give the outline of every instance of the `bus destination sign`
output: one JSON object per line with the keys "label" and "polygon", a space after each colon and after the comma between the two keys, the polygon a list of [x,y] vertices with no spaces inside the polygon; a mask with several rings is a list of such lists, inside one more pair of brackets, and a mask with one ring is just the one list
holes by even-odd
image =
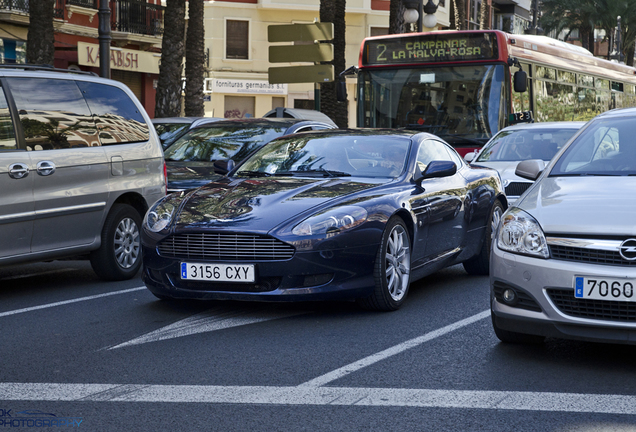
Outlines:
{"label": "bus destination sign", "polygon": [[376,40],[372,39],[365,41],[363,56],[363,65],[378,65],[401,64],[433,62],[468,61],[473,60],[494,60],[498,58],[496,33],[479,33],[475,34],[447,33],[445,34],[427,34]]}

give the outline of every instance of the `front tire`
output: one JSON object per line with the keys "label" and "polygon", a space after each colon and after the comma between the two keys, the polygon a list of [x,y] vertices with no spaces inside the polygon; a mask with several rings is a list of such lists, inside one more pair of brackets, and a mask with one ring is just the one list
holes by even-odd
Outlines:
{"label": "front tire", "polygon": [[491,210],[489,221],[488,225],[487,225],[481,249],[478,255],[463,263],[463,266],[466,272],[471,275],[489,275],[490,259],[490,255],[495,233],[499,224],[504,211],[503,206],[500,201],[496,200]]}
{"label": "front tire", "polygon": [[407,295],[410,281],[411,256],[410,237],[406,226],[400,218],[394,216],[388,222],[382,237],[382,240],[375,259],[374,274],[375,285],[373,295],[358,300],[358,304],[365,309],[385,311],[394,311],[401,307]]}
{"label": "front tire", "polygon": [[104,224],[101,236],[101,247],[90,254],[91,265],[96,274],[104,280],[115,281],[130,279],[136,275],[142,265],[140,236],[141,216],[132,206],[124,204],[115,204],[108,215]]}

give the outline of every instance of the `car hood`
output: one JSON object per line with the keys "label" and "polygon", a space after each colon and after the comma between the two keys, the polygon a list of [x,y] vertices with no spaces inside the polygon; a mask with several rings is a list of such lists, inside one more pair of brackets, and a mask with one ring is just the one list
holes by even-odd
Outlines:
{"label": "car hood", "polygon": [[523,199],[514,204],[533,216],[539,223],[546,234],[625,235],[636,235],[636,201],[630,195],[636,188],[636,177],[621,176],[611,177],[587,176],[585,177],[545,177],[535,184]]}
{"label": "car hood", "polygon": [[254,178],[246,179],[224,178],[198,189],[187,197],[187,201],[180,212],[176,226],[180,230],[196,230],[204,227],[219,230],[248,230],[252,232],[266,233],[291,218],[305,211],[332,200],[377,186],[377,183],[338,178],[326,179],[322,178],[318,179],[281,177],[282,178]]}
{"label": "car hood", "polygon": [[215,172],[213,168],[213,162],[186,162],[166,161],[168,180],[168,190],[182,190],[195,188],[219,179],[224,176]]}

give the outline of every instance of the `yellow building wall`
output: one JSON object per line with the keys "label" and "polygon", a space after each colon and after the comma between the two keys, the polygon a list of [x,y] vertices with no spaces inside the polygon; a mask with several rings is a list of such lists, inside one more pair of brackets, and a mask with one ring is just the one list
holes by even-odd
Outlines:
{"label": "yellow building wall", "polygon": [[[206,1],[204,21],[205,31],[205,46],[209,57],[207,75],[208,79],[224,79],[258,81],[267,81],[267,72],[269,67],[291,66],[293,63],[268,63],[268,51],[270,44],[267,40],[267,26],[272,25],[299,23],[311,23],[319,19],[319,0],[260,0],[257,4],[227,2],[223,1]],[[348,0],[346,16],[346,42],[345,57],[347,66],[357,65],[362,40],[370,35],[371,27],[389,28],[389,12],[371,10],[371,0]],[[249,60],[225,59],[225,36],[227,20],[249,20]],[[294,99],[314,99],[314,83],[288,84],[287,95],[253,94],[231,95],[255,97],[255,116],[260,117],[272,108],[272,97],[285,97],[285,107],[294,107]],[[206,116],[224,117],[225,94],[211,93],[206,95],[209,99],[205,104]],[[349,102],[349,127],[356,127],[356,78],[347,78]],[[444,9],[438,19],[442,23],[448,21]]]}

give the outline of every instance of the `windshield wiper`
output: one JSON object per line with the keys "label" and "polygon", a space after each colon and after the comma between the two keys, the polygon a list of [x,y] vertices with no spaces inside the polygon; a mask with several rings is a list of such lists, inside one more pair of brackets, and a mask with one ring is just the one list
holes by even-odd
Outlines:
{"label": "windshield wiper", "polygon": [[251,171],[247,170],[249,171],[240,171],[235,174],[243,175],[251,177],[271,177],[273,174],[267,172],[259,171]]}
{"label": "windshield wiper", "polygon": [[319,175],[323,177],[338,177],[351,176],[351,174],[346,172],[339,171],[333,170],[329,170],[322,168],[318,169],[304,170],[299,170],[279,172],[275,173],[276,176],[290,176]]}

